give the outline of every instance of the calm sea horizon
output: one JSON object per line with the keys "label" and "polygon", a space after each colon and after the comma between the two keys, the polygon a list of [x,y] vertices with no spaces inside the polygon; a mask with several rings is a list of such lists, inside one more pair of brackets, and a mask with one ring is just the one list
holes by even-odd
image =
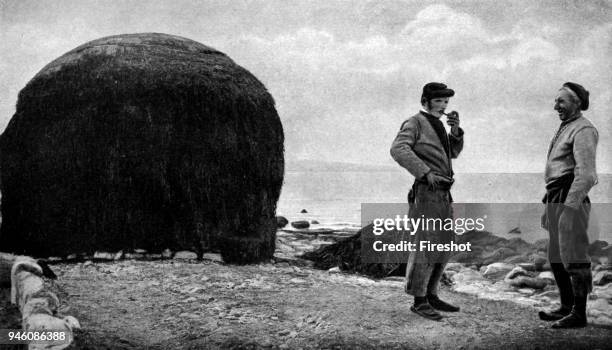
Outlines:
{"label": "calm sea horizon", "polygon": [[[344,227],[357,228],[361,227],[361,204],[366,203],[406,203],[407,194],[414,179],[405,171],[399,169],[380,171],[287,171],[277,209],[277,214],[284,216],[290,221],[301,220],[317,220],[320,224],[312,227],[340,228]],[[518,237],[530,242],[547,237],[547,232],[540,228],[540,217],[543,211],[541,200],[545,192],[543,175],[535,173],[461,173],[455,175],[455,182],[451,191],[455,203],[473,203],[468,207],[488,214],[489,220],[486,230],[507,238]],[[601,174],[597,185],[590,191],[589,196],[593,205],[589,231],[591,241],[601,239],[612,243],[612,174]],[[520,234],[508,232],[518,227]],[[304,208],[308,213],[301,213]]]}

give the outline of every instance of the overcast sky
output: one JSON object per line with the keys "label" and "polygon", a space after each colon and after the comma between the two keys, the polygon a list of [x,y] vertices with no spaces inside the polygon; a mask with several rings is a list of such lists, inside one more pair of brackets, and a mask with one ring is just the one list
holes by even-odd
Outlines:
{"label": "overcast sky", "polygon": [[548,144],[560,122],[552,105],[558,89],[565,81],[576,81],[591,91],[591,108],[584,114],[599,128],[598,171],[612,173],[612,64],[612,2],[608,1],[305,1],[48,1],[0,0],[0,130],[4,129],[14,112],[18,92],[43,66],[64,53],[88,41],[109,35],[140,32],[159,32],[183,36],[218,49],[255,74],[268,88],[274,97],[285,131],[286,159],[340,161],[369,164],[393,165],[388,149],[402,121],[418,112],[421,87],[430,80],[444,82],[457,91],[448,108],[459,111],[466,138],[464,151],[453,167],[459,172],[539,172],[543,170]]}

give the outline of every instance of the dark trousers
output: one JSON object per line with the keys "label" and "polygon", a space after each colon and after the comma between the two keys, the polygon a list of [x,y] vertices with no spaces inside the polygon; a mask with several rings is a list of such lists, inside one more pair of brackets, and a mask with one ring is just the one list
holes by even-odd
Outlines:
{"label": "dark trousers", "polygon": [[[405,289],[406,293],[419,297],[428,294],[437,294],[440,279],[447,263],[451,256],[451,252],[430,252],[418,250],[420,241],[429,241],[434,244],[441,243],[449,243],[454,237],[454,231],[445,231],[436,224],[430,224],[429,229],[419,230],[411,237],[410,241],[416,243],[417,250],[410,253],[406,270],[406,282]],[[409,218],[438,219],[443,223],[445,219],[453,217],[452,208],[452,198],[448,189],[431,190],[427,184],[416,182],[409,195]]]}
{"label": "dark trousers", "polygon": [[546,206],[545,221],[549,234],[548,256],[555,279],[560,292],[562,305],[568,307],[572,306],[575,298],[586,298],[592,289],[592,280],[591,265],[588,250],[589,245],[587,232],[590,209],[590,202],[587,196],[575,214],[571,229],[567,230],[559,228],[559,220],[563,211],[568,210],[563,203],[567,196],[573,177],[569,177],[553,186],[548,186],[545,200]]}

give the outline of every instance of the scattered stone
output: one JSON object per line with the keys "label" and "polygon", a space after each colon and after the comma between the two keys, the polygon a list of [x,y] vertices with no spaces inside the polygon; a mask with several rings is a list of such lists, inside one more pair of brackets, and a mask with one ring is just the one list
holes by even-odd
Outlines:
{"label": "scattered stone", "polygon": [[592,302],[587,302],[587,317],[590,323],[608,326],[612,325],[612,304],[608,303],[608,301],[604,299],[599,299]]}
{"label": "scattered stone", "polygon": [[124,256],[124,258],[130,260],[138,259],[142,259],[146,256],[144,254],[138,253],[125,253]]}
{"label": "scattered stone", "polygon": [[526,271],[536,271],[537,269],[536,265],[532,263],[520,263],[517,265]]}
{"label": "scattered stone", "polygon": [[496,280],[505,276],[514,268],[514,265],[500,262],[496,262],[498,263],[494,263],[487,265],[489,266],[484,267],[483,276],[490,279]]}
{"label": "scattered stone", "polygon": [[170,249],[166,248],[162,253],[162,257],[166,259],[168,259],[172,258],[172,251]]}
{"label": "scattered stone", "polygon": [[114,257],[113,255],[113,260],[119,260],[123,258],[124,257],[124,253],[121,249],[119,252],[115,253]]}
{"label": "scattered stone", "polygon": [[534,296],[539,298],[558,299],[559,297],[559,291],[557,290],[549,290],[536,295]]}
{"label": "scattered stone", "polygon": [[451,271],[457,272],[464,268],[464,265],[460,263],[453,262],[449,262],[446,266],[445,270],[446,272]]}
{"label": "scattered stone", "polygon": [[508,273],[505,277],[505,279],[512,279],[518,276],[529,276],[528,272],[523,268],[519,266],[517,266]]}
{"label": "scattered stone", "polygon": [[291,226],[297,229],[305,229],[310,227],[310,225],[308,221],[293,221],[295,222],[291,222]]}
{"label": "scattered stone", "polygon": [[469,282],[479,281],[483,281],[486,280],[479,272],[472,269],[466,268],[463,269],[452,276],[452,281],[456,283],[457,284],[465,284]]}
{"label": "scattered stone", "polygon": [[597,286],[606,285],[604,284],[612,283],[612,271],[604,270],[600,271],[598,271],[593,278],[593,284]]}
{"label": "scattered stone", "polygon": [[146,254],[147,252],[147,250],[143,249],[134,249],[134,253],[141,254]]}
{"label": "scattered stone", "polygon": [[548,263],[548,259],[538,255],[532,255],[533,261],[534,261],[534,265],[536,269],[536,271],[544,271],[544,266]]}
{"label": "scattered stone", "polygon": [[197,254],[193,252],[189,251],[179,251],[174,255],[174,259],[181,260],[193,260],[197,259]]}
{"label": "scattered stone", "polygon": [[452,281],[452,276],[453,276],[457,273],[453,271],[444,271],[439,282],[443,285],[450,286],[452,286],[453,282]]}
{"label": "scattered stone", "polygon": [[309,282],[303,279],[297,278],[293,278],[289,280],[290,283],[299,284],[306,284]]}
{"label": "scattered stone", "polygon": [[96,251],[93,258],[99,260],[106,260],[111,261],[109,260],[114,260],[114,255],[110,253],[106,252],[98,252]]}
{"label": "scattered stone", "polygon": [[281,216],[276,216],[277,227],[280,228],[284,228],[289,222],[285,217]]}
{"label": "scattered stone", "polygon": [[512,279],[506,280],[511,286],[518,288],[525,288],[542,289],[549,285],[547,281],[542,279],[531,277],[519,276]]}
{"label": "scattered stone", "polygon": [[603,271],[605,270],[612,271],[612,264],[600,264],[595,266],[594,271]]}
{"label": "scattered stone", "polygon": [[450,270],[446,270],[443,274],[442,279],[443,277],[443,282],[448,285],[452,284],[453,278],[454,275],[457,274],[457,271]]}
{"label": "scattered stone", "polygon": [[549,285],[550,284],[554,285],[556,283],[555,280],[553,273],[550,271],[542,271],[537,277],[541,279],[549,281]]}
{"label": "scattered stone", "polygon": [[528,295],[532,295],[536,292],[533,289],[529,288],[520,288],[516,290],[522,294]]}
{"label": "scattered stone", "polygon": [[610,302],[612,302],[612,283],[604,286],[595,286],[591,295],[593,295],[598,299],[605,299],[609,301]]}

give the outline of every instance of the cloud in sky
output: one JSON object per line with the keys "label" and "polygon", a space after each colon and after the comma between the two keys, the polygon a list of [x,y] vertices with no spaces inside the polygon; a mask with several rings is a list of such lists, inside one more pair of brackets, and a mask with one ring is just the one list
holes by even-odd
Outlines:
{"label": "cloud in sky", "polygon": [[592,92],[592,109],[585,113],[600,129],[599,171],[612,172],[612,160],[605,150],[612,146],[610,121],[612,96],[609,87],[612,75],[609,62],[612,51],[612,22],[610,6],[603,2],[573,8],[573,3],[534,2],[521,7],[513,3],[451,2],[438,4],[398,1],[279,2],[275,1],[216,2],[160,1],[146,2],[59,2],[57,7],[28,3],[11,7],[3,15],[3,49],[0,59],[4,91],[0,91],[0,126],[5,126],[14,110],[17,92],[46,63],[83,42],[107,35],[126,32],[157,31],[185,36],[223,51],[262,80],[274,96],[286,131],[286,157],[294,159],[338,160],[374,164],[392,164],[388,149],[402,121],[418,111],[421,86],[428,81],[444,81],[458,91],[449,108],[459,110],[466,133],[466,149],[454,167],[459,171],[541,171],[549,141],[559,124],[552,107],[557,88],[567,80],[580,82]]}

